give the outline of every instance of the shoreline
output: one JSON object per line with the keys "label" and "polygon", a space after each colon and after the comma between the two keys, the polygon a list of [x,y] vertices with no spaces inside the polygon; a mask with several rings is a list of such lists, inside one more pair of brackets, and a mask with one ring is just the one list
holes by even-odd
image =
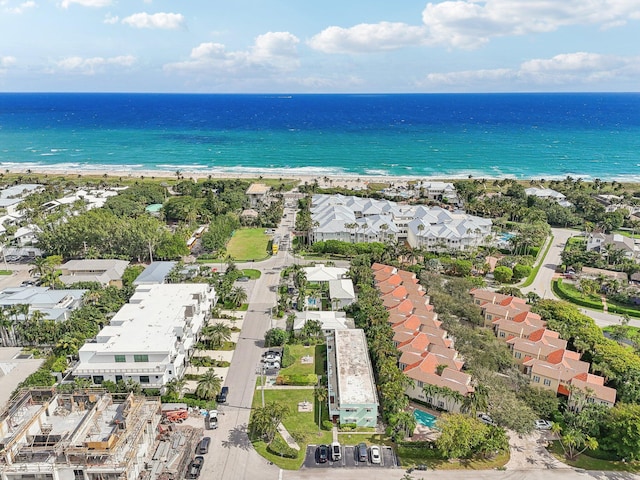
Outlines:
{"label": "shoreline", "polygon": [[[270,173],[261,171],[252,173],[244,172],[217,170],[191,170],[185,169],[179,169],[181,180],[222,179],[241,179],[257,181],[266,180],[276,181],[297,180],[301,184],[318,182],[321,188],[341,187],[348,188],[359,187],[364,188],[367,184],[392,183],[397,186],[410,184],[418,181],[435,182],[453,182],[461,180],[480,180],[491,181],[507,179],[513,179],[520,183],[527,183],[540,181],[563,180],[569,177],[576,179],[580,178],[587,183],[595,181],[588,175],[568,174],[564,176],[541,176],[533,178],[517,178],[513,176],[469,175],[448,176],[445,174],[441,176],[379,175],[365,174],[361,175],[346,173],[329,173],[318,175],[307,173],[296,173],[296,169],[292,169],[285,172],[274,172]],[[18,167],[5,168],[3,175],[21,175],[75,177],[97,177],[125,179],[167,179],[178,180],[177,171],[148,169],[110,170],[102,168],[80,168],[73,170],[66,168],[54,168],[50,167],[36,168],[32,166]],[[615,182],[628,185],[640,184],[640,178],[627,178],[623,180],[602,178],[603,182]]]}

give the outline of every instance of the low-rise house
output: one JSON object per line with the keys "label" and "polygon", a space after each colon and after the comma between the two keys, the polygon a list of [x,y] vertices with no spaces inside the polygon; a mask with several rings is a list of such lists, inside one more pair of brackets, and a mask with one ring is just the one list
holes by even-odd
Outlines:
{"label": "low-rise house", "polygon": [[265,202],[271,187],[261,183],[254,183],[249,186],[246,192],[247,197],[248,196],[251,208],[255,208]]}
{"label": "low-rise house", "polygon": [[355,424],[362,427],[373,427],[377,424],[378,410],[378,402],[374,377],[369,357],[366,339],[363,329],[347,329],[345,330],[335,330],[327,338],[327,363],[329,416],[332,421],[342,424]]}
{"label": "low-rise house", "polygon": [[139,383],[145,388],[161,388],[175,378],[181,378],[194,349],[201,330],[209,317],[211,307],[217,301],[214,289],[207,284],[158,284],[138,286],[127,304],[122,307],[105,327],[98,333],[94,342],[85,343],[79,350],[79,362],[74,371],[74,376],[92,379],[93,384],[100,384],[104,381],[132,380]]}
{"label": "low-rise house", "polygon": [[[36,310],[42,312],[45,318],[56,321],[60,321],[67,320],[73,311],[82,306],[82,300],[84,295],[88,290],[83,289],[61,290],[54,290],[47,287],[42,287],[28,286],[26,287],[12,287],[6,288],[0,292],[0,307],[8,307],[22,305],[28,306],[28,310],[27,315],[29,316]],[[20,319],[24,320],[23,316],[19,316]]]}
{"label": "low-rise house", "polygon": [[15,217],[22,218],[21,207],[22,202],[30,195],[44,190],[44,186],[39,184],[19,184],[0,189],[0,207],[5,209],[8,215]]}
{"label": "low-rise house", "polygon": [[356,301],[356,297],[352,280],[345,278],[332,280],[329,281],[329,298],[334,309],[342,309],[350,305]]}
{"label": "low-rise house", "polygon": [[304,267],[303,270],[305,272],[306,278],[309,283],[316,283],[329,282],[332,280],[344,279],[348,271],[348,268],[334,267],[330,267],[323,264],[316,264],[315,266],[309,267]]}
{"label": "low-rise house", "polygon": [[128,261],[111,259],[85,259],[81,260],[71,260],[60,266],[62,274],[58,279],[67,286],[78,282],[97,282],[104,286],[115,286],[122,287],[122,277],[129,263]]}
{"label": "low-rise house", "polygon": [[37,243],[37,239],[38,235],[41,231],[39,227],[35,225],[27,225],[17,229],[13,236],[16,246],[23,247],[32,245]]}
{"label": "low-rise house", "polygon": [[42,205],[42,208],[48,211],[52,211],[64,206],[72,206],[75,204],[81,204],[83,210],[89,210],[103,207],[110,197],[117,196],[119,192],[129,187],[115,187],[106,189],[79,189],[60,198],[48,202]]}
{"label": "low-rise house", "polygon": [[510,319],[506,318],[499,318],[493,321],[492,323],[495,334],[499,338],[507,340],[514,337],[527,338],[535,332],[546,327],[546,322],[542,320],[539,315],[528,311],[524,311],[517,314]]}
{"label": "low-rise house", "polygon": [[324,333],[329,334],[336,330],[341,330],[354,328],[353,319],[347,318],[345,312],[327,311],[304,311],[295,313],[295,319],[293,325],[293,331],[298,332],[302,330],[307,322],[311,320],[319,322]]}
{"label": "low-rise house", "polygon": [[549,188],[544,188],[533,187],[525,189],[525,194],[528,196],[534,196],[538,198],[548,199],[553,200],[559,205],[563,207],[570,207],[572,206],[571,202],[567,201],[565,195],[561,193]]}
{"label": "low-rise house", "polygon": [[600,232],[593,232],[588,235],[586,243],[586,251],[594,251],[603,254],[607,254],[609,248],[622,251],[625,257],[633,259],[638,257],[640,250],[637,248],[633,239],[620,234],[607,234]]}
{"label": "low-rise house", "polygon": [[40,479],[45,480],[135,480],[144,474],[153,453],[161,417],[160,402],[158,398],[129,395],[112,395],[103,391],[85,391],[68,394],[56,393],[54,388],[40,388],[19,393],[0,417],[0,478],[8,480]]}
{"label": "low-rise house", "polygon": [[590,278],[595,279],[601,276],[612,279],[620,281],[625,283],[628,281],[628,277],[627,273],[623,272],[601,269],[590,267],[582,267],[580,274],[580,277],[586,278]]}
{"label": "low-rise house", "polygon": [[133,286],[160,284],[166,283],[169,274],[173,269],[177,263],[173,261],[157,261],[152,263],[143,270],[133,282]]}

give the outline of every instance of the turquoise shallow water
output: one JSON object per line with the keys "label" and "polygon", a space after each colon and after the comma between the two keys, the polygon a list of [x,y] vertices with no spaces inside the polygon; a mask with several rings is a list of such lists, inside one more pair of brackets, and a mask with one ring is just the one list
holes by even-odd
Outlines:
{"label": "turquoise shallow water", "polygon": [[430,428],[434,428],[437,418],[429,413],[417,409],[413,411],[414,417],[419,424]]}
{"label": "turquoise shallow water", "polygon": [[0,94],[0,168],[65,169],[151,170],[264,174],[359,175],[380,175],[446,177],[478,177],[555,178],[567,176],[623,180],[640,180],[640,94],[396,95],[173,95],[107,94]]}

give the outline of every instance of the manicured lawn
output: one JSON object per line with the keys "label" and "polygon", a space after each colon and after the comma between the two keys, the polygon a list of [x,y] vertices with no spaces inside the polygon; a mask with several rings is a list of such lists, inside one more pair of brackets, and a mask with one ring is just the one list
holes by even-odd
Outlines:
{"label": "manicured lawn", "polygon": [[478,458],[470,459],[455,459],[449,460],[440,458],[439,452],[435,449],[423,448],[413,448],[400,445],[397,449],[397,454],[401,462],[403,468],[419,465],[420,464],[427,465],[429,469],[442,470],[487,470],[496,469],[504,466],[508,461],[510,457],[508,452],[502,453],[493,458],[487,459]]}
{"label": "manicured lawn", "polygon": [[260,260],[268,257],[267,248],[269,238],[264,232],[264,228],[249,228],[245,229],[236,230],[234,234],[227,244],[226,250],[228,255],[236,261],[241,261]]}
{"label": "manicured lawn", "polygon": [[260,278],[261,274],[262,273],[258,270],[252,269],[244,269],[243,271],[242,269],[242,274],[250,279],[256,279]]}
{"label": "manicured lawn", "polygon": [[530,286],[535,279],[541,267],[542,266],[552,244],[554,239],[553,235],[551,235],[548,240],[547,245],[541,257],[537,259],[537,263],[524,283],[519,288]]}
{"label": "manicured lawn", "polygon": [[[324,371],[324,360],[326,356],[326,347],[324,344],[318,345],[306,347],[303,345],[290,345],[288,346],[290,354],[295,358],[294,363],[288,367],[281,370],[279,374],[286,375],[311,374],[323,375],[327,372]],[[302,357],[310,355],[314,357],[314,362],[310,364],[302,364],[301,361]]]}
{"label": "manicured lawn", "polygon": [[578,456],[576,460],[573,461],[567,460],[559,442],[553,442],[549,450],[557,459],[573,467],[587,470],[606,471],[640,472],[640,461],[631,462],[611,461],[590,457],[584,453]]}
{"label": "manicured lawn", "polygon": [[[255,441],[254,445],[257,451],[264,457],[284,469],[299,469],[303,462],[307,444],[327,444],[332,442],[332,431],[318,430],[317,417],[317,410],[304,413],[298,412],[298,403],[305,401],[315,403],[312,389],[287,389],[285,390],[265,390],[265,403],[274,402],[285,405],[289,408],[290,414],[283,422],[284,426],[295,439],[301,448],[299,457],[295,459],[284,459],[266,452],[266,444],[262,441]],[[252,407],[256,408],[261,406],[261,390],[255,390]],[[322,408],[323,420],[329,419],[326,406]]]}
{"label": "manicured lawn", "polygon": [[394,445],[386,435],[379,434],[375,433],[339,433],[338,436],[339,442],[343,445],[356,445],[359,443],[363,442],[369,445],[383,445],[392,446]]}
{"label": "manicured lawn", "polygon": [[0,275],[12,275],[13,272],[10,270],[0,270]]}

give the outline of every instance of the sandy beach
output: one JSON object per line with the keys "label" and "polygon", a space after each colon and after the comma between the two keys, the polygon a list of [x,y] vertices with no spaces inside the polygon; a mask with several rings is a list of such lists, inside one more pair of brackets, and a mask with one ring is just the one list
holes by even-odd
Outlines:
{"label": "sandy beach", "polygon": [[[423,177],[370,175],[332,175],[316,176],[301,174],[296,174],[295,169],[290,169],[285,175],[275,174],[255,174],[205,170],[191,171],[185,169],[180,171],[181,177],[185,179],[197,179],[210,178],[223,179],[238,178],[257,181],[261,179],[282,180],[298,180],[301,184],[317,182],[321,188],[340,187],[356,190],[365,188],[370,183],[392,183],[396,186],[405,186],[410,182],[421,180],[435,181],[440,179]],[[139,178],[158,178],[177,179],[177,172],[158,170],[127,170],[113,171],[101,169],[78,169],[74,170],[49,168],[14,168],[6,169],[4,173],[13,174],[28,174],[73,177],[80,175],[94,177],[126,178],[130,179]]]}

